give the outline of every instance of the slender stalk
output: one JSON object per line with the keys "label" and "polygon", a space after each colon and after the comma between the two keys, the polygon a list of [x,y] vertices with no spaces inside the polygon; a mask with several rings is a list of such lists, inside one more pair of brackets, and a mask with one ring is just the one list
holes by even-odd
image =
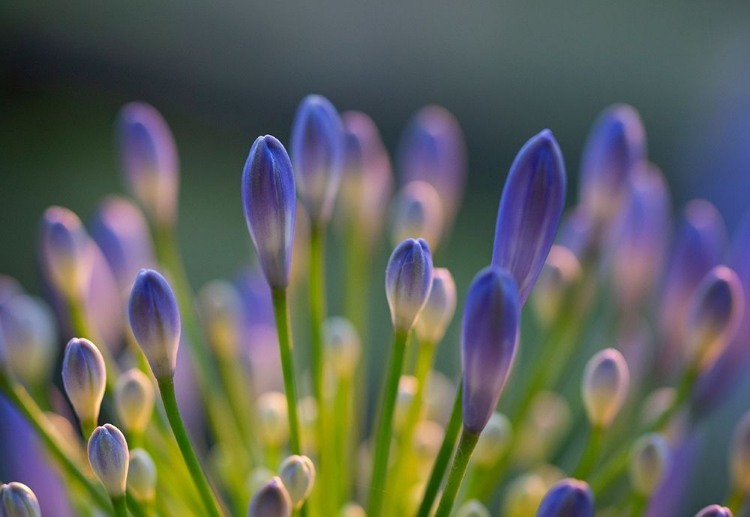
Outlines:
{"label": "slender stalk", "polygon": [[126,497],[127,507],[131,514],[135,517],[150,517],[154,515],[153,506],[153,501],[145,502],[139,501],[133,497],[130,493],[126,493]]}
{"label": "slender stalk", "polygon": [[645,510],[648,502],[648,498],[642,495],[638,494],[634,494],[631,496],[630,517],[641,517]]}
{"label": "slender stalk", "polygon": [[746,496],[741,490],[735,487],[732,490],[728,496],[724,506],[728,507],[732,511],[733,515],[738,515],[743,506]]}
{"label": "slender stalk", "polygon": [[352,481],[350,468],[349,453],[353,436],[350,434],[352,419],[353,382],[351,376],[338,379],[337,387],[334,397],[334,409],[332,419],[335,428],[334,443],[336,447],[336,454],[335,471],[332,478],[338,480],[337,487],[336,502],[337,506],[348,499],[348,490]]}
{"label": "slender stalk", "polygon": [[127,508],[125,496],[112,496],[111,499],[112,504],[116,517],[128,517],[128,513]]}
{"label": "slender stalk", "polygon": [[371,481],[368,517],[379,517],[384,504],[388,459],[393,429],[392,425],[399,384],[405,356],[408,331],[396,330],[394,336],[394,341],[391,353],[390,366],[382,394],[380,422],[376,440],[376,446],[373,458],[373,469]]}
{"label": "slender stalk", "polygon": [[174,376],[158,379],[159,388],[169,422],[183,457],[206,510],[211,517],[223,517],[223,514],[216,500],[203,469],[193,448],[181,417],[177,403],[174,385]]}
{"label": "slender stalk", "polygon": [[479,438],[479,434],[470,432],[464,429],[461,435],[459,443],[440,503],[437,510],[435,517],[449,517],[459,491],[461,485],[473,451]]}
{"label": "slender stalk", "polygon": [[576,469],[574,469],[572,477],[578,479],[584,480],[588,477],[595,466],[600,454],[602,446],[604,434],[604,430],[601,426],[595,425],[591,429],[584,452]]}
{"label": "slender stalk", "polygon": [[299,423],[297,405],[297,394],[292,353],[292,342],[289,311],[286,289],[273,289],[272,293],[276,325],[278,334],[285,391],[286,396],[290,429],[290,447],[293,454],[301,454]]}
{"label": "slender stalk", "polygon": [[449,421],[445,430],[444,438],[436,459],[421,503],[416,517],[428,517],[431,511],[441,483],[451,457],[455,448],[457,439],[462,426],[462,401],[463,383],[461,382],[458,388],[451,413]]}

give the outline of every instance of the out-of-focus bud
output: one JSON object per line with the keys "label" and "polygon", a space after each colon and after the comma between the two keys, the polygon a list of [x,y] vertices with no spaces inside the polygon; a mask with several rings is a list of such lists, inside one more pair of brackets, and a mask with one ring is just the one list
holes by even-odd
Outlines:
{"label": "out-of-focus bud", "polygon": [[257,250],[260,263],[267,281],[272,288],[286,288],[289,283],[296,210],[295,178],[289,157],[283,145],[274,137],[268,135],[256,138],[252,146],[243,171],[242,182],[242,199],[245,217],[251,238]]}
{"label": "out-of-focus bud", "polygon": [[515,279],[518,286],[520,306],[524,304],[542,269],[557,231],[565,201],[566,175],[562,154],[554,137],[549,130],[544,130],[529,140],[518,153],[511,167],[501,198],[497,218],[492,264],[508,270]]}
{"label": "out-of-focus bud", "polygon": [[344,156],[344,147],[343,126],[338,113],[328,99],[319,95],[308,95],[301,102],[296,113],[293,125],[291,139],[291,151],[299,197],[314,224],[324,223],[329,219],[340,182]]}
{"label": "out-of-focus bud", "polygon": [[342,508],[339,517],[366,517],[366,513],[363,507],[355,503],[346,503]]}
{"label": "out-of-focus bud", "polygon": [[587,483],[569,478],[559,482],[550,489],[543,499],[536,514],[536,517],[594,517],[594,504],[593,495]]}
{"label": "out-of-focus bud", "polygon": [[155,402],[155,392],[151,379],[138,369],[130,369],[118,378],[115,388],[115,406],[120,422],[127,431],[136,434],[142,434],[148,425],[152,416]]}
{"label": "out-of-focus bud", "polygon": [[608,427],[621,408],[626,398],[629,386],[629,372],[627,364],[621,353],[617,349],[608,348],[597,353],[590,359],[585,368],[582,386],[582,396],[589,420],[594,427]]}
{"label": "out-of-focus bud", "polygon": [[317,425],[318,411],[317,402],[313,396],[307,396],[300,399],[298,404],[299,418],[301,432],[302,450],[312,452],[316,450]]}
{"label": "out-of-focus bud", "polygon": [[654,433],[641,436],[635,443],[631,452],[629,468],[630,481],[634,491],[639,494],[647,497],[652,495],[662,481],[671,461],[671,452],[668,444],[661,434]]}
{"label": "out-of-focus bud", "polygon": [[48,280],[65,297],[71,299],[81,299],[90,279],[93,258],[89,245],[89,237],[78,216],[71,211],[65,208],[53,206],[47,209],[42,218],[40,234],[40,250],[41,262]]}
{"label": "out-of-focus bud", "polygon": [[407,239],[398,245],[392,253],[387,266],[385,287],[392,318],[394,329],[398,332],[408,332],[413,326],[420,312],[424,306],[429,296],[432,284],[433,265],[429,245],[422,239]]}
{"label": "out-of-focus bud", "polygon": [[481,433],[472,456],[473,461],[477,466],[489,467],[495,464],[506,451],[510,443],[513,431],[512,426],[507,417],[498,412],[494,412]]}
{"label": "out-of-focus bud", "polygon": [[177,217],[177,203],[179,183],[179,167],[177,151],[173,136],[166,122],[154,107],[142,102],[132,102],[121,108],[116,125],[116,135],[120,164],[127,187],[153,222],[161,226],[172,227]]}
{"label": "out-of-focus bud", "polygon": [[436,249],[441,239],[444,221],[440,197],[432,185],[423,181],[413,181],[402,188],[393,201],[392,218],[392,241],[394,246],[405,239],[421,237],[428,242],[432,249]]}
{"label": "out-of-focus bud", "polygon": [[57,355],[57,345],[56,341],[57,331],[53,314],[50,308],[42,300],[26,295],[18,295],[11,298],[5,303],[0,302],[0,332],[5,340],[5,354],[11,371],[23,382],[30,386],[38,386],[47,381],[54,361]]}
{"label": "out-of-focus bud", "polygon": [[548,488],[543,478],[537,474],[533,473],[527,473],[513,480],[508,486],[503,505],[503,514],[507,517],[526,517],[535,515],[546,493]]}
{"label": "out-of-focus bud", "polygon": [[736,273],[726,266],[717,266],[708,272],[695,291],[691,303],[686,324],[687,349],[688,363],[703,368],[709,366],[723,350],[727,343],[733,338],[744,311],[744,296],[741,283]]}
{"label": "out-of-focus bud", "polygon": [[466,297],[462,327],[461,353],[463,368],[463,400],[462,405],[464,428],[470,432],[477,434],[481,433],[495,409],[513,363],[518,341],[519,319],[519,311],[520,307],[516,282],[506,270],[495,267],[488,267],[479,272],[472,282]]}
{"label": "out-of-focus bud", "polygon": [[393,423],[393,427],[396,432],[400,432],[403,428],[408,412],[414,401],[418,386],[418,381],[414,376],[408,375],[402,375],[399,380],[397,395],[394,412]]}
{"label": "out-of-focus bud", "polygon": [[129,318],[131,327],[136,340],[147,359],[155,377],[159,380],[173,376],[176,366],[176,360],[181,331],[181,323],[178,305],[172,289],[164,278],[157,271],[144,269],[139,272],[132,289],[129,302]]}
{"label": "out-of-focus bud", "polygon": [[348,319],[341,317],[330,317],[324,322],[322,332],[327,354],[329,361],[337,375],[341,378],[349,379],[353,376],[359,363],[361,352],[361,344],[359,336],[356,329]]}
{"label": "out-of-focus bud", "polygon": [[600,227],[608,223],[619,210],[627,191],[627,183],[634,167],[645,159],[646,153],[645,131],[638,112],[629,105],[619,104],[608,107],[602,112],[594,123],[586,142],[582,156],[579,201],[598,223]]}
{"label": "out-of-focus bud", "polygon": [[746,413],[735,427],[729,451],[729,461],[731,477],[733,487],[744,494],[750,493],[750,412]]}
{"label": "out-of-focus bud", "polygon": [[242,299],[237,289],[231,283],[221,280],[215,280],[205,285],[201,290],[199,296],[199,303],[203,319],[210,342],[217,354],[224,357],[234,357],[240,341],[240,327],[242,319]]}
{"label": "out-of-focus bud", "polygon": [[437,422],[444,426],[447,425],[452,409],[452,401],[454,400],[457,389],[454,383],[442,373],[434,370],[431,370],[428,375],[425,387],[424,396],[425,417],[430,420]]}
{"label": "out-of-focus bud", "polygon": [[291,517],[293,510],[292,502],[289,494],[280,478],[276,476],[269,481],[259,490],[253,496],[249,506],[248,517]]}
{"label": "out-of-focus bud", "polygon": [[398,163],[404,184],[414,181],[425,181],[433,185],[441,198],[444,211],[446,229],[450,229],[458,211],[463,195],[466,178],[467,164],[464,138],[459,125],[454,116],[444,108],[436,106],[427,106],[419,111],[412,119],[402,135],[399,145]]}
{"label": "out-of-focus bud", "polygon": [[145,502],[154,501],[156,494],[157,472],[156,467],[150,455],[144,449],[135,449],[130,452],[129,467],[127,477],[127,491],[131,496],[138,501]]}
{"label": "out-of-focus bud", "polygon": [[460,506],[456,513],[456,517],[490,517],[490,514],[486,507],[480,502],[476,500],[471,500],[466,502]]}
{"label": "out-of-focus bud", "polygon": [[113,497],[120,497],[125,495],[129,464],[129,454],[127,442],[120,430],[109,424],[95,428],[88,442],[88,458],[93,471],[104,486],[108,494]]}
{"label": "out-of-focus bud", "polygon": [[594,222],[591,215],[587,213],[582,205],[578,205],[564,215],[557,234],[556,243],[568,249],[581,261],[587,258],[592,250],[592,246],[598,244],[598,239]]}
{"label": "out-of-focus bud", "polygon": [[532,300],[533,306],[539,318],[546,323],[550,323],[558,312],[570,286],[579,281],[581,277],[581,268],[578,259],[568,248],[558,245],[552,245],[543,268],[538,279]]}
{"label": "out-of-focus bud", "polygon": [[0,514],[3,517],[41,517],[41,510],[36,496],[28,486],[18,482],[12,482],[8,484],[0,484]]}
{"label": "out-of-focus bud", "polygon": [[571,410],[565,398],[553,392],[543,391],[534,397],[531,403],[530,410],[515,432],[517,437],[517,443],[512,452],[516,463],[526,466],[530,466],[545,461],[568,430],[571,423]]}
{"label": "out-of-focus bud", "polygon": [[259,490],[269,481],[275,476],[275,473],[266,467],[260,466],[252,469],[245,483],[245,487],[248,493],[253,494]]}
{"label": "out-of-focus bud", "polygon": [[695,517],[733,517],[733,513],[729,508],[718,505],[711,505],[704,508],[697,513]]}
{"label": "out-of-focus bud", "polygon": [[650,393],[643,403],[641,413],[641,426],[646,427],[652,425],[671,407],[677,395],[676,389],[669,387],[662,387]]}
{"label": "out-of-focus bud", "polygon": [[274,391],[265,393],[259,396],[256,403],[258,413],[259,433],[262,440],[265,444],[277,447],[285,443],[289,435],[289,427],[287,411],[287,404],[285,394]]}
{"label": "out-of-focus bud", "polygon": [[86,433],[90,432],[87,428],[96,426],[97,421],[106,386],[106,369],[104,360],[101,353],[93,343],[86,339],[73,338],[68,343],[65,350],[62,367],[62,378],[66,393]]}
{"label": "out-of-focus bud", "polygon": [[422,420],[415,425],[412,441],[412,445],[415,459],[417,460],[417,468],[425,467],[425,476],[429,475],[429,471],[438,453],[444,437],[444,428],[439,424],[429,420]]}
{"label": "out-of-focus bud", "polygon": [[421,343],[437,344],[442,340],[446,330],[454,315],[456,307],[456,286],[452,275],[447,268],[433,268],[432,286],[427,301],[415,325],[415,331]]}
{"label": "out-of-focus bud", "polygon": [[294,508],[300,509],[309,496],[312,490],[315,481],[316,471],[313,462],[306,456],[293,455],[285,459],[282,463],[279,469],[279,476],[288,492]]}

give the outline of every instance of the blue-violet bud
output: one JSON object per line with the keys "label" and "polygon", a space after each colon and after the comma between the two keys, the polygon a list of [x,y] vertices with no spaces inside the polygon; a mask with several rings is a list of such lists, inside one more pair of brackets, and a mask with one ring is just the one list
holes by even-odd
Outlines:
{"label": "blue-violet bud", "polygon": [[400,243],[392,253],[387,266],[385,284],[387,297],[390,308],[394,330],[402,332],[407,332],[411,329],[428,298],[432,284],[433,267],[431,252],[427,242],[421,239],[408,239]]}
{"label": "blue-violet bud", "polygon": [[259,490],[253,495],[249,506],[248,517],[291,517],[293,509],[291,498],[281,479],[277,476],[269,481]]}
{"label": "blue-violet bud", "polygon": [[536,514],[536,517],[594,517],[594,504],[593,495],[587,483],[569,478],[561,481],[554,485],[547,493],[542,501]]}
{"label": "blue-violet bud", "polygon": [[91,341],[81,338],[73,338],[68,343],[65,350],[62,367],[62,378],[66,393],[80,421],[86,426],[95,426],[97,421],[106,386],[106,369],[104,360],[100,351]]}
{"label": "blue-violet bud", "polygon": [[12,482],[8,484],[0,484],[0,516],[5,517],[41,517],[41,511],[39,503],[36,496],[30,488],[24,484],[17,482]]}
{"label": "blue-violet bud", "polygon": [[40,246],[41,262],[48,280],[65,297],[80,300],[88,286],[93,262],[93,257],[90,246],[90,239],[78,216],[70,210],[60,207],[50,207],[45,212],[42,219],[40,235]]}
{"label": "blue-violet bud", "polygon": [[90,465],[96,476],[104,486],[108,494],[113,497],[120,497],[125,495],[129,464],[129,455],[128,446],[124,436],[121,431],[111,424],[107,424],[96,428],[89,439],[87,451]]}
{"label": "blue-violet bud", "polygon": [[402,188],[393,201],[392,230],[392,238],[394,245],[408,238],[423,238],[430,245],[433,250],[437,248],[442,235],[444,220],[441,200],[436,190],[428,183],[421,181],[413,181]]}

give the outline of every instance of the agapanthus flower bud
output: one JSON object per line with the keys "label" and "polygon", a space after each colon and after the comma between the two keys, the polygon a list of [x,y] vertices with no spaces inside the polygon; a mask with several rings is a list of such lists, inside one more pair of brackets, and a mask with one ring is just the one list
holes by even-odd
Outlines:
{"label": "agapanthus flower bud", "polygon": [[392,241],[394,245],[408,238],[423,238],[430,245],[432,249],[436,249],[442,235],[444,220],[440,198],[434,187],[425,181],[413,181],[402,188],[393,201],[392,218]]}
{"label": "agapanthus flower bud", "polygon": [[272,288],[285,288],[289,283],[296,211],[295,179],[289,157],[283,145],[274,137],[268,135],[256,138],[252,146],[243,171],[242,182],[242,200],[246,222],[253,242],[258,253],[260,263],[267,281]]}
{"label": "agapanthus flower bud", "polygon": [[479,272],[472,282],[466,297],[462,326],[461,354],[463,367],[463,401],[462,405],[464,428],[470,432],[477,434],[481,433],[495,409],[511,368],[517,347],[519,324],[519,311],[520,307],[516,282],[506,270],[494,267],[488,267]]}
{"label": "agapanthus flower bud", "polygon": [[532,300],[532,304],[539,318],[547,323],[551,322],[560,309],[569,288],[581,279],[581,267],[578,259],[572,251],[562,245],[553,245],[550,250],[537,282]]}
{"label": "agapanthus flower bud", "polygon": [[520,306],[524,304],[542,269],[557,231],[565,201],[566,175],[562,154],[554,137],[549,130],[544,130],[529,140],[518,153],[510,169],[501,198],[497,218],[492,262],[493,266],[504,268],[512,274],[518,286]]}
{"label": "agapanthus flower bud", "polygon": [[503,504],[503,514],[507,517],[527,517],[531,515],[535,515],[548,489],[547,485],[544,480],[539,474],[533,473],[528,473],[520,476],[511,482],[508,486]]}
{"label": "agapanthus flower bud", "polygon": [[243,316],[243,303],[238,289],[228,282],[221,280],[215,280],[205,285],[201,290],[199,296],[199,304],[210,343],[218,355],[225,357],[234,357],[242,339],[240,330]]}
{"label": "agapanthus flower bud", "polygon": [[363,507],[355,503],[346,503],[342,508],[339,517],[366,517],[366,513]]}
{"label": "agapanthus flower bud", "polygon": [[179,167],[177,151],[173,136],[166,122],[154,107],[142,102],[132,102],[121,108],[116,125],[116,134],[121,168],[128,188],[141,205],[151,220],[160,225],[173,226],[177,216],[177,202],[179,182]]}
{"label": "agapanthus flower bud", "polygon": [[94,344],[86,339],[73,338],[68,343],[65,350],[62,367],[62,378],[66,393],[80,421],[85,425],[96,425],[106,386],[106,368],[102,354]]}
{"label": "agapanthus flower bud", "polygon": [[394,412],[393,421],[393,427],[395,432],[400,432],[403,428],[408,412],[414,401],[417,391],[419,382],[413,375],[402,375],[399,380],[397,395]]}
{"label": "agapanthus flower bud", "polygon": [[594,504],[593,495],[587,483],[569,478],[559,482],[551,488],[542,501],[536,514],[536,517],[594,517]]}
{"label": "agapanthus flower bud", "polygon": [[97,477],[104,486],[108,494],[113,497],[120,497],[125,495],[129,464],[129,454],[127,442],[121,431],[111,424],[106,424],[96,428],[89,439],[87,451],[90,465]]}
{"label": "agapanthus flower bud", "polygon": [[312,490],[315,481],[316,471],[313,462],[306,456],[293,455],[285,459],[282,463],[279,469],[279,476],[288,492],[293,506],[298,509],[302,506],[309,496]]}
{"label": "agapanthus flower bud", "polygon": [[60,207],[50,207],[45,212],[42,219],[40,234],[40,248],[41,262],[48,280],[64,297],[78,299],[83,295],[90,279],[93,258],[89,246],[90,242],[89,237],[78,216],[70,210]]}
{"label": "agapanthus flower bud", "polygon": [[486,507],[478,500],[471,500],[466,502],[460,506],[456,513],[456,517],[490,517],[490,514]]}
{"label": "agapanthus flower bud", "polygon": [[0,484],[0,516],[5,517],[41,517],[41,511],[39,503],[36,496],[32,490],[24,484],[17,482],[12,482],[8,484]]}
{"label": "agapanthus flower bud", "polygon": [[646,496],[652,495],[663,479],[668,470],[672,455],[668,444],[661,434],[653,433],[640,437],[633,446],[631,453],[629,467],[630,481],[634,491],[639,494]]}
{"label": "agapanthus flower bud", "polygon": [[498,412],[494,412],[481,433],[473,454],[472,459],[476,465],[489,467],[495,464],[505,452],[510,444],[513,432],[512,425],[508,418],[504,415]]}
{"label": "agapanthus flower bud", "polygon": [[325,344],[327,357],[338,377],[350,379],[354,374],[359,363],[361,352],[361,344],[359,336],[355,327],[350,321],[342,317],[330,317],[323,323],[323,343]]}
{"label": "agapanthus flower bud", "polygon": [[429,475],[429,471],[438,453],[444,438],[444,428],[438,423],[428,420],[422,420],[415,425],[411,444],[416,462],[415,466],[418,472],[421,467],[425,467],[425,476]]}
{"label": "agapanthus flower bud", "polygon": [[704,508],[697,513],[695,517],[733,517],[733,513],[729,508],[718,505],[711,505]]}
{"label": "agapanthus flower bud", "polygon": [[435,344],[441,341],[455,313],[457,296],[455,282],[449,270],[445,268],[433,268],[432,286],[427,301],[415,325],[415,331],[420,341]]}
{"label": "agapanthus flower bud", "polygon": [[343,126],[338,113],[329,100],[319,95],[307,95],[300,104],[295,116],[291,138],[291,151],[299,197],[314,223],[326,222],[330,216],[341,178],[344,154]]}
{"label": "agapanthus flower bud", "polygon": [[127,491],[135,499],[142,502],[154,501],[156,494],[157,472],[155,464],[148,452],[139,448],[130,451],[129,465],[127,477]]}
{"label": "agapanthus flower bud", "polygon": [[398,245],[392,253],[387,266],[385,286],[393,324],[396,331],[407,332],[412,328],[430,293],[432,282],[433,267],[431,252],[427,243],[422,239],[407,239]]}
{"label": "agapanthus flower bud", "polygon": [[627,189],[627,183],[634,166],[645,160],[646,152],[645,131],[638,112],[629,105],[617,104],[605,109],[594,123],[585,145],[581,162],[581,173],[579,198],[582,205],[600,224],[608,222],[618,211]]}
{"label": "agapanthus flower bud", "polygon": [[289,427],[286,398],[284,393],[273,391],[262,394],[257,398],[256,405],[258,413],[259,434],[262,441],[271,446],[279,446],[287,441],[289,434]]}
{"label": "agapanthus flower bud", "polygon": [[688,362],[703,368],[711,364],[733,337],[744,311],[744,296],[740,281],[735,272],[726,266],[717,266],[708,272],[695,291],[688,314],[686,331]]}
{"label": "agapanthus flower bud", "polygon": [[517,463],[530,466],[544,461],[559,444],[570,428],[572,419],[571,409],[565,397],[550,391],[543,391],[534,396],[526,417],[515,431],[517,438],[517,442],[512,451],[514,459]]}
{"label": "agapanthus flower bud", "polygon": [[289,494],[280,478],[276,476],[269,481],[259,490],[253,496],[249,506],[248,517],[291,517],[293,510],[292,502]]}
{"label": "agapanthus flower bud", "polygon": [[609,348],[597,353],[590,359],[585,368],[582,386],[582,396],[589,420],[594,427],[608,427],[621,408],[626,398],[629,386],[629,371],[627,363],[621,353],[617,349]]}
{"label": "agapanthus flower bud", "polygon": [[173,376],[176,366],[176,360],[181,332],[181,322],[178,305],[174,293],[164,277],[154,270],[143,269],[139,272],[132,289],[129,302],[129,320],[135,339],[146,357],[157,380]]}
{"label": "agapanthus flower bud", "polygon": [[152,382],[147,375],[137,369],[133,368],[124,373],[118,378],[115,388],[115,405],[119,419],[122,424],[127,431],[138,434],[143,433],[151,419],[153,412],[155,400],[155,392]]}
{"label": "agapanthus flower bud", "polygon": [[729,450],[729,461],[732,484],[739,491],[744,494],[750,493],[750,411],[744,415],[736,426],[733,433],[731,444]]}

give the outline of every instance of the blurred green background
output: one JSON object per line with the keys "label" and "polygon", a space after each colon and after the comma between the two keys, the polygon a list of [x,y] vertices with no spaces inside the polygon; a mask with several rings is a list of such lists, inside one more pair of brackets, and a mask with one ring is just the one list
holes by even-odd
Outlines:
{"label": "blurred green background", "polygon": [[[112,148],[112,124],[119,107],[130,100],[145,100],[160,109],[175,133],[182,164],[180,235],[189,273],[195,287],[217,277],[229,278],[250,259],[252,251],[241,210],[239,187],[241,169],[252,141],[258,134],[272,133],[287,143],[294,110],[304,94],[324,93],[340,110],[359,109],[371,115],[381,129],[387,148],[394,151],[403,125],[416,110],[427,104],[442,104],[456,115],[466,135],[470,168],[466,199],[450,244],[439,257],[454,272],[462,295],[474,273],[490,259],[497,203],[509,165],[523,142],[546,126],[553,130],[565,155],[570,179],[568,205],[575,201],[580,150],[590,125],[602,107],[622,101],[638,107],[647,127],[650,157],[668,175],[677,209],[698,195],[716,203],[731,228],[750,203],[750,2],[596,2],[350,2],[342,0],[315,2],[42,2],[10,0],[0,3],[0,272],[18,278],[29,291],[37,292],[36,233],[40,213],[50,204],[63,204],[87,219],[102,196],[123,191]],[[745,382],[731,403],[718,414],[703,456],[694,504],[720,499],[725,481],[726,445],[733,423],[748,404],[750,382]],[[442,369],[454,374],[456,350],[444,351]],[[387,327],[384,294],[376,290],[383,325]]]}

